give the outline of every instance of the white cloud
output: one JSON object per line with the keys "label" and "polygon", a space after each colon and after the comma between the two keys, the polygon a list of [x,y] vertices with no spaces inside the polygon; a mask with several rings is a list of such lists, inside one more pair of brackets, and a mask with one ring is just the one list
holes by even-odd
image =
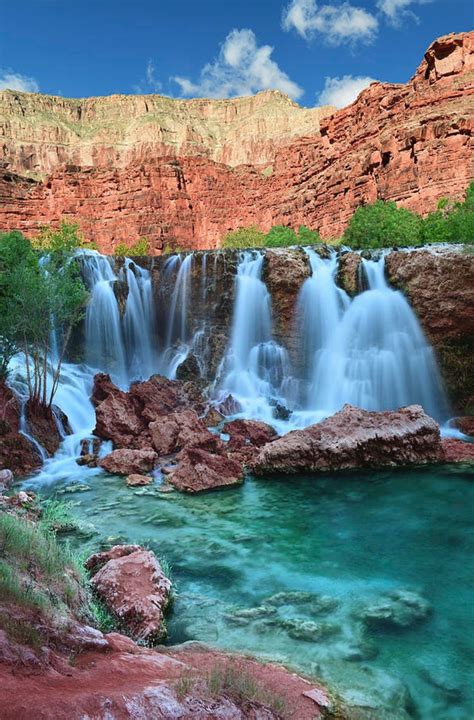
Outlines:
{"label": "white cloud", "polygon": [[149,59],[147,66],[145,76],[138,84],[133,87],[134,91],[138,94],[142,94],[155,93],[160,92],[162,86],[161,82],[157,79],[155,75],[156,69],[154,63]]}
{"label": "white cloud", "polygon": [[35,79],[15,72],[10,69],[5,70],[0,70],[0,90],[8,89],[33,93],[39,92],[39,86]]}
{"label": "white cloud", "polygon": [[353,43],[358,41],[371,42],[376,36],[378,29],[378,21],[376,17],[362,8],[354,6],[347,2],[338,5],[330,4],[318,6],[314,0],[292,0],[290,4],[284,11],[282,22],[283,29],[288,31],[294,29],[305,39],[310,39],[317,33],[321,34],[327,43],[334,45],[339,45],[346,42]]}
{"label": "white cloud", "polygon": [[320,105],[332,105],[341,108],[351,104],[357,98],[361,91],[369,86],[373,82],[377,82],[374,78],[363,76],[356,76],[346,75],[342,77],[326,77],[324,90],[319,95],[317,99]]}
{"label": "white cloud", "polygon": [[382,12],[389,23],[395,26],[399,26],[402,22],[403,18],[409,16],[416,21],[418,21],[418,17],[412,11],[408,9],[410,5],[417,4],[427,4],[433,0],[377,0],[377,7]]}
{"label": "white cloud", "polygon": [[294,99],[300,98],[304,91],[294,82],[286,74],[271,57],[274,49],[268,45],[258,46],[256,37],[253,31],[249,29],[234,29],[227,36],[221,47],[218,58],[212,63],[206,64],[201,71],[199,78],[196,82],[184,77],[178,76],[172,78],[180,87],[182,96],[189,96],[225,98],[252,94],[261,90],[272,89],[277,89]]}

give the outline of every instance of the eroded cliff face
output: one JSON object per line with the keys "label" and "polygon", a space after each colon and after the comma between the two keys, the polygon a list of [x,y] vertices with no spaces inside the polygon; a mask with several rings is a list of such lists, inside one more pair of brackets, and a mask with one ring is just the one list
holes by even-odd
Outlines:
{"label": "eroded cliff face", "polygon": [[474,174],[472,130],[474,94],[474,32],[442,37],[430,46],[415,76],[405,85],[374,83],[351,106],[331,114],[331,109],[304,110],[277,92],[268,92],[249,98],[221,101],[181,101],[155,96],[112,97],[72,100],[4,91],[1,95],[0,133],[3,141],[3,171],[0,178],[0,226],[34,233],[38,225],[64,218],[78,220],[88,239],[95,241],[103,252],[110,252],[120,241],[130,244],[145,235],[157,255],[166,243],[197,249],[216,247],[224,232],[254,223],[267,230],[273,223],[318,228],[325,239],[340,235],[357,206],[382,197],[422,213],[432,210],[442,195],[461,196]]}

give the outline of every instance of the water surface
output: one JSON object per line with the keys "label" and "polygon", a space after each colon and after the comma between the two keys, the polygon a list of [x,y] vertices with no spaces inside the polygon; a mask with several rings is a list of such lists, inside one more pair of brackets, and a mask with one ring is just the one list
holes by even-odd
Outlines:
{"label": "water surface", "polygon": [[[144,543],[169,562],[179,595],[169,622],[170,642],[198,639],[223,648],[243,650],[282,661],[336,686],[345,699],[362,708],[361,718],[418,718],[422,720],[471,720],[474,716],[474,613],[474,472],[465,468],[439,468],[331,475],[316,478],[250,479],[240,488],[194,496],[159,492],[159,485],[131,490],[121,478],[77,470],[83,491],[71,493],[71,475],[42,490],[75,504],[75,512],[84,524],[83,535],[74,535],[73,543],[94,548],[120,542]],[[400,589],[419,592],[433,607],[431,616],[409,628],[368,630],[359,618],[365,607],[379,602],[387,592]]]}

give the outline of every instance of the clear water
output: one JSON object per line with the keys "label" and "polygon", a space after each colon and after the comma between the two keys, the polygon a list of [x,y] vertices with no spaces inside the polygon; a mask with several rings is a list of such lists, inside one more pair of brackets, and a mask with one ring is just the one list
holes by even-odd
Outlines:
{"label": "clear water", "polygon": [[[159,485],[133,490],[126,487],[122,479],[111,476],[67,472],[42,490],[75,504],[74,510],[84,523],[83,534],[73,536],[73,543],[95,547],[123,541],[144,543],[169,561],[179,595],[169,625],[171,643],[194,639],[229,649],[245,650],[282,661],[333,684],[346,699],[362,709],[353,718],[418,718],[422,720],[466,720],[474,718],[474,612],[474,486],[472,469],[440,468],[276,480],[250,479],[241,488],[195,496],[159,492]],[[369,632],[364,630],[356,615],[387,591],[400,588],[418,591],[433,605],[433,614],[425,621],[405,630]],[[291,637],[283,623],[290,618],[321,623],[323,637],[309,641]],[[239,611],[269,605],[268,596],[291,591],[313,593],[263,611],[257,609],[250,618]],[[74,479],[86,483],[81,492],[69,493]],[[324,601],[321,608],[320,594],[333,599]]]}

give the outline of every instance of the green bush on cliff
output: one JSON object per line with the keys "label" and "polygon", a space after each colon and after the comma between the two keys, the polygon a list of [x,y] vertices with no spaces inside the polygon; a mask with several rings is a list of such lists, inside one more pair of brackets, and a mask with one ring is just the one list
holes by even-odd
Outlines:
{"label": "green bush on cliff", "polygon": [[377,200],[375,203],[359,207],[351,218],[349,225],[344,234],[344,243],[355,249],[364,248],[380,248],[396,246],[408,246],[419,245],[422,240],[422,220],[420,216],[404,208],[397,207],[396,202]]}
{"label": "green bush on cliff", "polygon": [[130,246],[127,246],[124,242],[120,242],[116,247],[114,251],[115,256],[122,257],[146,256],[150,253],[149,243],[148,239],[142,236],[138,241]]}
{"label": "green bush on cliff", "polygon": [[240,249],[264,247],[265,243],[265,233],[255,226],[251,226],[249,227],[240,228],[236,230],[228,232],[224,237],[222,243],[222,248],[236,249]]}
{"label": "green bush on cliff", "polygon": [[279,225],[272,227],[268,233],[265,233],[255,226],[237,229],[226,234],[222,242],[222,247],[234,249],[259,248],[273,248],[286,247],[296,245],[310,245],[322,243],[319,233],[304,226],[300,226],[297,234],[293,228],[287,226]]}

